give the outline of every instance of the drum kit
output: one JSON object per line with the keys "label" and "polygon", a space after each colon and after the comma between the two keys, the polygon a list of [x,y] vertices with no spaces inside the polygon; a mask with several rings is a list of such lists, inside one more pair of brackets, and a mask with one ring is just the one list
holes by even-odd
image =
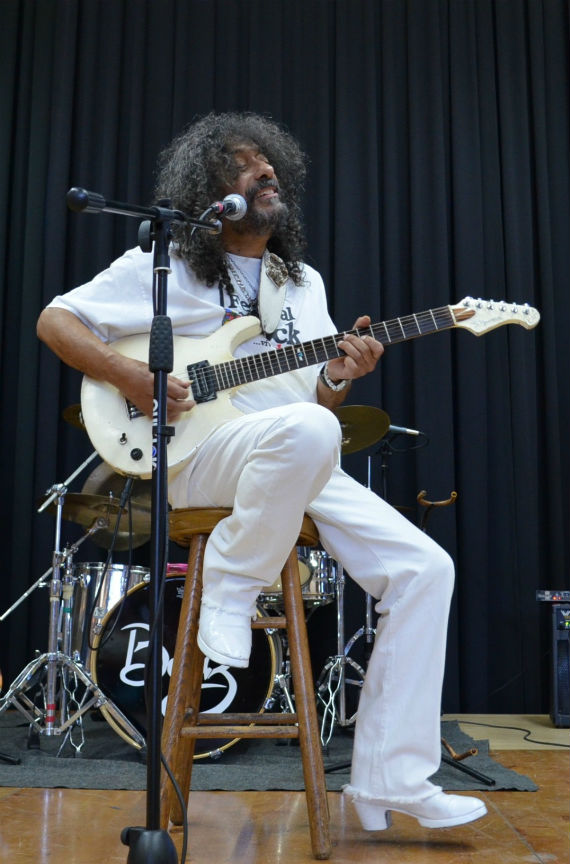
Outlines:
{"label": "drum kit", "polygon": [[[151,530],[151,481],[122,477],[103,462],[91,471],[80,493],[69,493],[68,486],[98,456],[94,452],[63,484],[54,484],[39,503],[38,511],[55,514],[55,535],[52,565],[0,618],[0,623],[38,587],[49,587],[49,622],[47,651],[27,664],[0,700],[0,715],[9,707],[17,708],[30,724],[30,735],[65,735],[59,753],[68,740],[77,756],[84,743],[83,716],[97,708],[115,731],[137,750],[145,747],[146,717],[144,674],[149,635],[149,570],[144,567],[112,563],[113,551],[133,549],[149,541]],[[319,607],[337,602],[337,652],[327,660],[317,682],[317,699],[323,714],[321,737],[323,745],[328,744],[335,725],[352,725],[356,716],[346,710],[346,686],[359,690],[364,679],[364,669],[348,655],[357,640],[363,636],[369,644],[374,639],[371,600],[367,595],[365,623],[345,645],[344,627],[344,574],[341,566],[320,549],[298,547],[299,575],[307,618]],[[253,630],[252,658],[248,669],[229,668],[205,659],[201,709],[209,712],[277,710],[293,710],[286,639],[279,631]],[[385,436],[391,424],[387,413],[369,406],[347,406],[336,410],[342,431],[342,454],[349,454],[373,445]],[[185,564],[168,564],[165,583],[163,650],[163,714],[165,706],[186,571]],[[257,609],[260,616],[283,610],[282,588],[278,579],[259,596]],[[108,553],[105,562],[75,562],[78,549],[88,537]],[[196,758],[216,758],[234,742],[209,741],[196,750]],[[86,531],[78,541],[61,548],[63,521],[75,523]],[[70,406],[62,416],[72,425],[83,428],[79,406]]]}

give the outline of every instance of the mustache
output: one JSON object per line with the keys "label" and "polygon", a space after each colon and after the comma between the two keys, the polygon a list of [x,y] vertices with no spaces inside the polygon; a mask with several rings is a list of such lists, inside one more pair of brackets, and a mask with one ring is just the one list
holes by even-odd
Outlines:
{"label": "mustache", "polygon": [[279,185],[277,181],[273,179],[264,179],[266,180],[261,180],[247,189],[244,196],[248,205],[252,203],[258,193],[264,189],[271,188],[279,193]]}

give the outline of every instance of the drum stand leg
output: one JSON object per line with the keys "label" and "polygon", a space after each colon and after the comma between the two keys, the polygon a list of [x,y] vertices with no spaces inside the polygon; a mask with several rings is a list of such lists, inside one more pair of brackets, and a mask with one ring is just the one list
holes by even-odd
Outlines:
{"label": "drum stand leg", "polygon": [[[84,714],[91,709],[104,706],[115,721],[131,735],[138,747],[142,749],[145,744],[145,739],[118,708],[106,696],[79,664],[60,650],[41,655],[28,664],[14,681],[0,702],[0,715],[11,706],[16,708],[29,722],[36,731],[49,737],[71,732],[74,725],[80,724]],[[85,690],[80,702],[76,702],[76,708],[72,714],[68,709],[67,698],[67,681],[71,673],[75,683],[84,684]],[[37,706],[27,692],[38,684],[38,673],[46,669],[47,679],[43,708]],[[59,694],[59,708],[57,705],[58,695],[56,686],[58,679],[61,683]],[[81,748],[76,746],[77,753]]]}
{"label": "drum stand leg", "polygon": [[[83,715],[89,710],[104,705],[113,718],[130,733],[140,749],[146,744],[144,738],[123,714],[104,694],[79,663],[70,657],[73,595],[73,581],[71,564],[72,552],[68,549],[60,551],[60,536],[63,504],[67,488],[63,485],[55,488],[57,508],[55,547],[51,576],[48,650],[29,663],[16,678],[0,701],[0,715],[12,705],[30,722],[30,730],[52,736],[67,732],[70,737],[73,726],[81,724]],[[39,684],[44,669],[46,679],[43,707],[39,708],[27,693]],[[72,675],[75,687],[80,682],[86,689],[79,703],[73,698],[76,708],[71,714],[69,682]],[[62,635],[62,650],[60,650],[60,628]],[[74,745],[77,753],[82,745]]]}

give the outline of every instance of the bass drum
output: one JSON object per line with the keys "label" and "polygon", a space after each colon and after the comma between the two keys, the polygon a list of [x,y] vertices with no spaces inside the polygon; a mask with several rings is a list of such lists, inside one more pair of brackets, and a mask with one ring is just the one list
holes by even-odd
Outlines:
{"label": "bass drum", "polygon": [[[91,674],[95,682],[141,734],[146,736],[146,711],[144,691],[144,670],[148,654],[149,619],[149,584],[143,583],[132,588],[124,599],[110,611],[103,621],[91,659]],[[273,690],[276,675],[281,672],[282,658],[281,642],[277,634],[256,629],[252,631],[252,653],[249,667],[245,669],[231,668],[205,658],[200,712],[262,712]],[[185,580],[183,576],[167,575],[165,582],[163,646],[162,657],[162,714],[164,717]],[[240,739],[196,739],[195,758],[216,757]],[[138,748],[137,744],[125,729],[121,727],[106,706],[102,705],[100,709],[113,729],[129,743]]]}

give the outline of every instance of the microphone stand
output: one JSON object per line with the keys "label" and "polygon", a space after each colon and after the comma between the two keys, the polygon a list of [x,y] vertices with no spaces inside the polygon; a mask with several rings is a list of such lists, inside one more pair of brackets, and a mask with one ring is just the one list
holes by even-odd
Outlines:
{"label": "microphone stand", "polygon": [[181,221],[217,234],[222,230],[219,220],[212,221],[192,220],[180,211],[168,209],[168,200],[156,207],[146,208],[120,202],[108,201],[97,193],[74,187],[67,194],[68,207],[77,212],[108,212],[147,219],[139,228],[139,245],[143,251],[150,252],[154,245],[153,271],[156,282],[155,305],[150,337],[149,368],[154,375],[153,436],[153,450],[151,496],[151,569],[149,589],[150,613],[149,653],[146,672],[147,700],[147,772],[146,827],[126,827],[121,834],[121,841],[130,848],[126,864],[177,864],[178,858],[171,835],[160,827],[161,732],[163,614],[162,599],[166,565],[168,504],[167,443],[176,431],[167,425],[167,378],[173,367],[173,342],[171,321],[167,314],[167,281],[170,270],[169,246],[172,222]]}

